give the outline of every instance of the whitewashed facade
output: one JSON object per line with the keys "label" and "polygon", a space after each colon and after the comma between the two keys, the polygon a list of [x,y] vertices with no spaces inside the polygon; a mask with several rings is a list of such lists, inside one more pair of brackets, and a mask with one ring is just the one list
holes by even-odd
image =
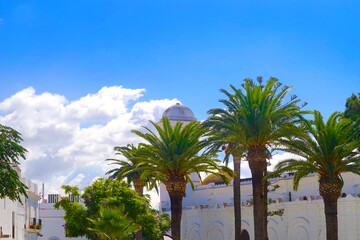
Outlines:
{"label": "whitewashed facade", "polygon": [[[270,240],[326,240],[326,235],[323,199],[319,195],[317,176],[311,175],[301,180],[298,191],[293,191],[293,180],[291,175],[284,175],[283,177],[271,180],[271,186],[278,185],[277,190],[269,192],[268,199],[274,200],[268,206],[268,210],[273,212],[277,211],[277,215],[268,216],[268,234]],[[196,175],[192,175],[195,185],[195,190],[191,189],[190,185],[187,186],[186,196],[183,200],[183,206],[181,232],[182,240],[234,240],[234,219],[233,196],[233,186],[211,183],[202,187]],[[345,184],[342,190],[344,195],[338,201],[339,240],[360,240],[360,177],[353,174],[343,174]],[[242,219],[242,229],[246,230],[249,235],[250,239],[254,239],[253,210],[251,203],[252,197],[252,190],[251,179],[243,179],[241,183]],[[177,104],[166,110],[163,115],[168,117],[174,125],[178,120],[185,123],[196,119],[191,110],[185,106]],[[160,210],[170,214],[170,200],[165,186],[160,184]]]}
{"label": "whitewashed facade", "polygon": [[[0,238],[5,239],[28,240],[37,240],[41,233],[41,229],[42,223],[39,217],[39,204],[40,196],[38,193],[38,189],[37,185],[30,180],[25,178],[21,178],[21,180],[28,188],[27,192],[28,198],[22,197],[22,204],[18,201],[12,201],[8,198],[0,199]],[[21,176],[21,172],[20,167],[14,166],[20,176]]]}
{"label": "whitewashed facade", "polygon": [[[269,198],[273,199],[273,203],[269,204],[269,211],[277,211],[283,209],[283,215],[268,216],[268,232],[270,240],[325,240],[326,231],[325,226],[325,219],[323,201],[319,195],[317,176],[309,176],[302,180],[298,192],[292,190],[292,176],[285,176],[284,178],[272,180],[272,184],[276,184],[280,187],[275,191],[269,193]],[[182,240],[223,240],[234,239],[234,226],[233,199],[232,186],[210,184],[206,186],[201,186],[197,183],[193,192],[189,185],[183,203],[182,228]],[[348,240],[360,239],[360,193],[360,177],[353,174],[343,174],[345,185],[343,188],[343,197],[338,200],[339,239]],[[243,204],[242,211],[242,229],[244,229],[250,234],[250,239],[254,239],[253,228],[252,208],[251,204],[252,194],[251,180],[242,181],[241,190],[241,199]],[[170,212],[170,203],[166,189],[162,188],[160,194],[161,201],[160,205],[163,211]]]}
{"label": "whitewashed facade", "polygon": [[66,237],[64,228],[65,222],[63,218],[65,212],[61,208],[60,210],[56,210],[53,205],[62,198],[59,194],[49,194],[47,200],[40,203],[40,217],[43,223],[42,234],[43,236],[39,237],[39,240],[57,240],[74,239],[81,240],[87,238],[70,238]]}

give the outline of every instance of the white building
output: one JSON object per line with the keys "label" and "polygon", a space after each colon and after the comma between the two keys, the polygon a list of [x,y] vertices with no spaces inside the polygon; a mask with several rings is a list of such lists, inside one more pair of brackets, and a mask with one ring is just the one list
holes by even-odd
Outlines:
{"label": "white building", "polygon": [[[40,196],[38,193],[38,188],[36,184],[29,180],[25,178],[21,178],[21,181],[28,187],[27,192],[28,198],[22,197],[22,204],[18,201],[12,201],[8,198],[0,199],[0,238],[8,239],[25,240],[37,240],[41,233],[41,229],[42,223],[39,217],[39,205]],[[18,166],[14,166],[20,176],[21,176],[21,171]]]}
{"label": "white building", "polygon": [[[12,201],[8,198],[0,199],[0,239],[29,240],[39,240],[43,239],[50,240],[59,240],[72,239],[65,236],[64,225],[64,210],[55,210],[53,206],[56,201],[60,200],[58,194],[48,194],[48,200],[42,198],[39,193],[38,186],[30,180],[25,178],[21,178],[21,181],[28,187],[27,192],[28,198],[22,197],[22,204],[18,201]],[[18,166],[14,166],[20,176],[21,176],[21,171]],[[75,238],[79,240],[86,238]]]}
{"label": "white building", "polygon": [[61,200],[61,196],[58,194],[48,194],[48,199],[40,203],[40,209],[39,213],[42,220],[43,226],[41,231],[42,235],[38,240],[57,240],[74,239],[81,240],[87,238],[70,238],[66,237],[64,228],[65,222],[63,218],[65,211],[61,209],[60,210],[56,210],[53,205],[60,200]]}
{"label": "white building", "polygon": [[[323,199],[319,196],[317,176],[313,175],[304,178],[300,183],[299,190],[295,192],[292,187],[293,181],[291,175],[286,174],[281,178],[271,179],[271,185],[278,185],[277,189],[269,193],[268,198],[273,200],[267,209],[275,215],[268,217],[268,234],[270,240],[325,240],[326,232]],[[232,183],[228,185],[222,184],[220,179],[211,177],[203,181],[201,186],[199,179],[193,178],[195,185],[195,191],[188,185],[185,198],[183,200],[182,227],[182,240],[225,240],[234,239],[234,224],[233,191]],[[360,240],[360,190],[360,177],[353,174],[343,174],[345,184],[343,188],[343,196],[338,201],[339,240]],[[252,192],[251,179],[242,179],[241,183],[242,219],[242,227],[252,240],[254,239],[252,209]],[[163,115],[168,117],[172,122],[196,120],[191,110],[183,105],[175,105],[166,110]],[[165,186],[160,185],[160,210],[170,213],[170,201]]]}

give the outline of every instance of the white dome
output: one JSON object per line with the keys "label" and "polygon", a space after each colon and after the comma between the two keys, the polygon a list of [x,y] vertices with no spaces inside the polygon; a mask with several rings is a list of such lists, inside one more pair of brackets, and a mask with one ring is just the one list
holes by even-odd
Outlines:
{"label": "white dome", "polygon": [[192,111],[187,107],[178,103],[175,104],[177,105],[174,105],[165,110],[163,114],[163,117],[167,117],[169,120],[174,121],[192,121],[197,120],[194,115]]}

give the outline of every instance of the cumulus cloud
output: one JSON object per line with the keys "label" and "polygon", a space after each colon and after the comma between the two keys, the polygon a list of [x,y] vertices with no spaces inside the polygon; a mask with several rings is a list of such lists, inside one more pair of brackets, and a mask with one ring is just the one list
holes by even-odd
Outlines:
{"label": "cumulus cloud", "polygon": [[[121,86],[102,87],[98,92],[88,94],[72,101],[67,100],[65,96],[48,92],[38,93],[31,87],[24,89],[3,100],[0,100],[0,123],[14,128],[20,132],[24,140],[22,144],[28,151],[26,158],[21,164],[23,175],[39,184],[45,183],[45,194],[52,193],[62,193],[61,184],[78,185],[80,189],[91,184],[97,177],[104,177],[106,172],[112,167],[104,159],[117,157],[113,151],[114,146],[124,146],[130,143],[137,144],[140,140],[135,134],[131,133],[131,129],[140,129],[144,126],[149,126],[149,120],[156,122],[160,120],[165,109],[180,101],[176,99],[165,99],[145,101],[139,101],[145,93],[145,89],[128,89]],[[269,170],[273,169],[277,162],[294,156],[288,153],[278,153],[273,156]],[[243,161],[241,165],[241,174],[242,178],[251,177],[247,162]],[[154,191],[149,192],[154,207],[158,207],[158,194]]]}
{"label": "cumulus cloud", "polygon": [[26,160],[21,163],[23,175],[39,184],[45,183],[45,194],[61,192],[60,187],[64,184],[77,185],[82,188],[90,184],[95,178],[104,176],[110,167],[105,159],[114,157],[113,146],[123,146],[129,143],[138,143],[140,139],[135,134],[131,133],[131,129],[141,129],[142,126],[149,125],[148,120],[159,121],[164,110],[179,101],[175,99],[166,99],[146,101],[138,101],[145,94],[145,89],[128,89],[121,86],[102,87],[98,92],[89,94],[72,101],[67,100],[65,96],[48,92],[38,93],[31,87],[21,90],[8,98],[0,101],[0,123],[12,127],[20,132],[24,140],[22,144],[28,151]]}

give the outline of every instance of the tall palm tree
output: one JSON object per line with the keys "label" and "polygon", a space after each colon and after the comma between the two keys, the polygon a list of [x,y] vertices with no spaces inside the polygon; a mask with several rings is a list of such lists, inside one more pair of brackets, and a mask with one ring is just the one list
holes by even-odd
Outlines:
{"label": "tall palm tree", "polygon": [[169,194],[171,205],[171,232],[174,240],[180,240],[181,231],[182,203],[184,195],[185,197],[186,186],[189,181],[193,187],[193,184],[189,174],[204,172],[218,174],[226,183],[229,180],[223,172],[233,176],[232,170],[224,166],[219,166],[216,157],[216,151],[203,151],[206,147],[208,143],[206,138],[203,138],[207,130],[201,127],[200,123],[193,121],[184,126],[182,122],[177,122],[173,128],[168,118],[163,116],[161,123],[162,126],[150,121],[156,131],[155,132],[144,126],[146,133],[135,130],[133,132],[148,142],[141,145],[142,149],[137,155],[137,159],[140,159],[138,167],[143,170],[143,177],[151,175],[164,184]]}
{"label": "tall palm tree", "polygon": [[[152,188],[153,186],[157,189],[155,182],[148,175],[147,179],[142,178],[143,171],[136,166],[139,160],[135,158],[137,152],[141,150],[141,146],[136,147],[132,144],[129,144],[125,147],[115,147],[116,155],[120,155],[126,158],[125,160],[119,159],[108,159],[105,161],[111,161],[110,165],[111,164],[118,165],[119,167],[112,169],[105,174],[111,174],[111,177],[115,178],[119,180],[126,178],[128,183],[133,183],[134,188],[139,196],[143,196],[144,187],[148,184],[148,188]],[[142,240],[142,232],[140,229],[135,235],[136,240]]]}
{"label": "tall palm tree", "polygon": [[[137,192],[139,196],[143,196],[143,191],[144,187],[148,184],[155,183],[152,181],[150,181],[150,178],[146,179],[141,178],[142,172],[136,165],[139,160],[135,158],[138,151],[141,150],[141,146],[137,146],[137,147],[132,144],[129,144],[125,147],[115,147],[116,155],[120,155],[126,158],[125,160],[121,159],[108,159],[105,161],[111,161],[110,165],[118,165],[119,167],[112,169],[105,174],[110,174],[114,178],[121,180],[126,178],[128,183],[133,183],[134,188],[136,192]],[[153,186],[156,187],[156,185]]]}
{"label": "tall palm tree", "polygon": [[[293,96],[285,103],[285,98],[291,89],[290,87],[284,86],[275,78],[271,78],[262,86],[262,77],[257,78],[259,84],[255,84],[253,80],[249,79],[245,79],[241,90],[230,84],[233,94],[221,88],[221,92],[225,94],[228,99],[220,100],[235,117],[238,130],[233,132],[234,137],[243,148],[252,174],[253,203],[254,229],[255,240],[261,240],[268,239],[267,234],[267,186],[263,179],[267,172],[267,162],[271,157],[271,147],[277,144],[280,139],[292,133],[291,131],[297,118],[300,113],[300,107],[296,105],[300,102]],[[215,115],[220,112],[214,110],[211,114]]]}
{"label": "tall palm tree", "polygon": [[345,172],[351,172],[360,175],[360,153],[356,150],[360,145],[360,131],[355,122],[344,118],[342,114],[338,112],[332,114],[325,123],[322,116],[318,111],[314,111],[314,121],[302,119],[303,126],[305,131],[299,131],[296,138],[286,139],[281,140],[281,144],[286,147],[286,151],[293,153],[301,157],[303,159],[291,159],[283,161],[277,164],[276,169],[269,177],[276,175],[282,172],[290,171],[295,172],[293,185],[295,190],[297,190],[301,179],[311,173],[317,173],[319,177],[319,192],[323,199],[326,221],[326,232],[328,240],[338,240],[338,234],[337,207],[337,201],[341,194],[342,187],[344,183],[341,174]]}
{"label": "tall palm tree", "polygon": [[241,239],[241,185],[240,187],[241,177],[240,171],[241,165],[241,160],[244,156],[244,150],[242,145],[240,141],[235,133],[241,131],[238,127],[237,119],[239,120],[231,109],[225,109],[217,108],[215,109],[211,109],[207,112],[212,115],[202,124],[210,130],[208,134],[210,144],[209,149],[217,149],[221,147],[225,152],[225,156],[224,160],[227,166],[229,161],[229,157],[231,154],[233,161],[233,167],[236,175],[233,179],[233,196],[234,202],[235,236],[235,240]]}

